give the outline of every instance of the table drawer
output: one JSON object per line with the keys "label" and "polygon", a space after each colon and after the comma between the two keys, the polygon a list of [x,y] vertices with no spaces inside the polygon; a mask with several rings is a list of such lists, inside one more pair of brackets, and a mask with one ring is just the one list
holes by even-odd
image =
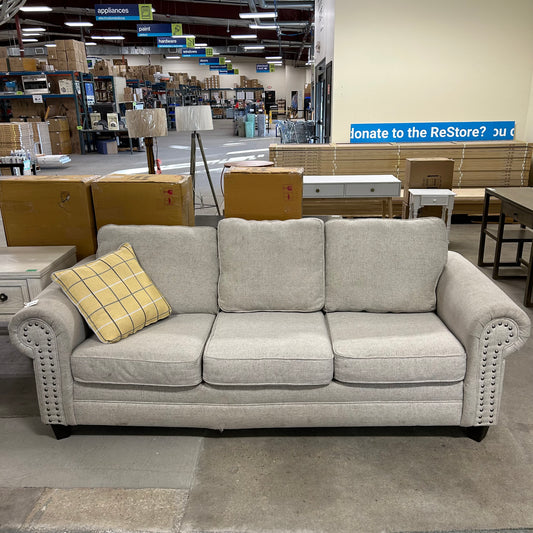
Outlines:
{"label": "table drawer", "polygon": [[0,280],[0,314],[13,314],[23,307],[25,302],[29,301],[29,295],[26,280]]}
{"label": "table drawer", "polygon": [[347,197],[386,197],[399,196],[400,192],[401,184],[392,183],[347,183],[345,186],[345,193]]}
{"label": "table drawer", "polygon": [[429,195],[421,198],[421,206],[447,206],[450,199],[446,196],[433,196]]}
{"label": "table drawer", "polygon": [[337,183],[320,183],[316,184],[303,184],[303,197],[310,198],[315,197],[319,198],[328,197],[344,197],[344,185]]}
{"label": "table drawer", "polygon": [[528,210],[515,205],[510,205],[506,203],[502,203],[502,210],[504,214],[511,217],[519,223],[524,225],[530,228],[533,228],[533,213]]}

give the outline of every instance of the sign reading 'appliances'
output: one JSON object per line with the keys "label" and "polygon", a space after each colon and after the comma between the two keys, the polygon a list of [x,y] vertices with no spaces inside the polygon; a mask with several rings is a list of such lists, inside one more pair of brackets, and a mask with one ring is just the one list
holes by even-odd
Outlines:
{"label": "sign reading 'appliances'", "polygon": [[446,122],[424,123],[390,123],[368,124],[350,124],[350,143],[383,143],[434,142],[452,142],[507,140],[513,140],[515,131],[515,121],[484,121],[480,122]]}
{"label": "sign reading 'appliances'", "polygon": [[106,20],[144,20],[149,21],[153,20],[152,4],[95,4],[95,15],[97,21]]}
{"label": "sign reading 'appliances'", "polygon": [[159,36],[164,37],[183,36],[182,24],[174,23],[164,23],[162,24],[137,24],[137,37],[157,37]]}

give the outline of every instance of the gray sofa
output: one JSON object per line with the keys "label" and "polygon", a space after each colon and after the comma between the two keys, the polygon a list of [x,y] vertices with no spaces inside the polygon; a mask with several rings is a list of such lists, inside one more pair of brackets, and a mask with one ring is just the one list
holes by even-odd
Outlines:
{"label": "gray sofa", "polygon": [[36,303],[17,312],[9,327],[12,344],[33,360],[42,422],[52,425],[58,438],[67,436],[72,425],[170,426],[213,429],[348,426],[465,426],[478,441],[498,419],[506,357],[520,348],[530,335],[528,315],[472,264],[457,253],[448,252],[446,228],[441,220],[332,219],[327,222],[314,218],[284,221],[252,221],[225,219],[216,228],[168,226],[104,226],[98,233],[98,255],[109,253],[129,241],[145,270],[172,306],[172,315],[115,344],[100,343],[56,283],[43,290]]}

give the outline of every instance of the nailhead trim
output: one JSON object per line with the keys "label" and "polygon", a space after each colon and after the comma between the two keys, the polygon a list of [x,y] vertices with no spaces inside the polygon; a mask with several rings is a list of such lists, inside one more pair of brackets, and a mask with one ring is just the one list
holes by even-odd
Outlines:
{"label": "nailhead trim", "polygon": [[[508,322],[504,322],[500,320],[496,320],[487,326],[482,344],[482,355],[480,372],[479,399],[476,417],[476,425],[487,425],[494,424],[497,418],[495,401],[497,390],[502,374],[503,357],[501,348],[504,344],[508,345],[513,337],[513,325]],[[486,369],[489,363],[490,358],[490,384],[487,383],[489,377]]]}
{"label": "nailhead trim", "polygon": [[59,366],[57,359],[57,344],[55,336],[48,324],[39,319],[33,319],[19,327],[19,335],[25,344],[32,348],[38,363],[36,377],[41,414],[43,421],[49,424],[59,424],[66,425],[61,396],[61,382],[60,373],[55,371]]}

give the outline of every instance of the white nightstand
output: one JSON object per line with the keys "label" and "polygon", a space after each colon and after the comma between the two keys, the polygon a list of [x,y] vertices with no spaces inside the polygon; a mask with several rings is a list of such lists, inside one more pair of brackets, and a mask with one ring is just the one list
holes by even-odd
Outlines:
{"label": "white nightstand", "polygon": [[418,212],[422,207],[429,206],[442,206],[442,219],[446,221],[447,230],[449,235],[451,224],[451,219],[454,203],[455,193],[447,189],[409,189],[409,219],[417,218]]}
{"label": "white nightstand", "polygon": [[0,327],[7,327],[10,319],[17,311],[23,307],[25,302],[33,300],[51,281],[50,277],[52,272],[75,265],[76,259],[76,246],[29,246],[27,247],[0,247]]}

